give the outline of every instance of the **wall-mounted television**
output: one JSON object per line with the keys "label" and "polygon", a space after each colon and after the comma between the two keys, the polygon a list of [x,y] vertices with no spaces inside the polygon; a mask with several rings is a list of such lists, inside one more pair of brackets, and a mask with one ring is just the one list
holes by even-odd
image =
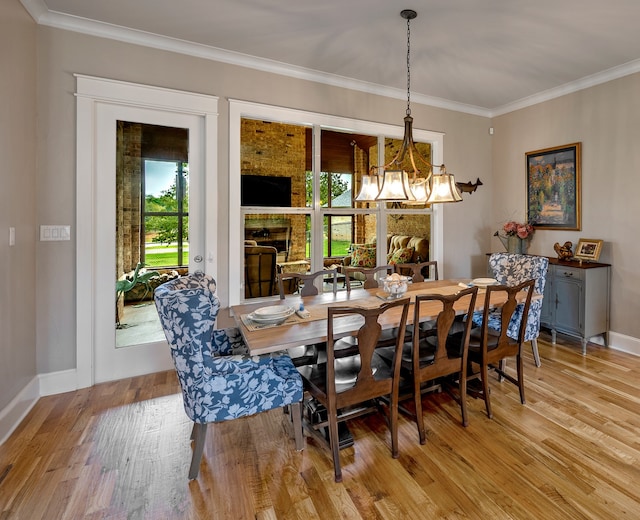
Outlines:
{"label": "wall-mounted television", "polygon": [[280,177],[253,175],[241,175],[241,206],[291,207],[291,177]]}

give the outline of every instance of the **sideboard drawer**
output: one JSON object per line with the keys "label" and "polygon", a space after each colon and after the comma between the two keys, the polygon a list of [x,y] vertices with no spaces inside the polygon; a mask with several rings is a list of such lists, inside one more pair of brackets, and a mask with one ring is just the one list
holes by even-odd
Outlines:
{"label": "sideboard drawer", "polygon": [[561,278],[573,279],[583,281],[585,276],[585,270],[580,268],[565,266],[556,266],[555,275],[556,277]]}

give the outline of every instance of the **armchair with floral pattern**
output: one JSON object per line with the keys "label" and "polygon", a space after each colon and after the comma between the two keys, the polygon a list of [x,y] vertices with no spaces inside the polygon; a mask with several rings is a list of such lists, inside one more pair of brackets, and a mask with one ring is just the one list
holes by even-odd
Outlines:
{"label": "armchair with floral pattern", "polygon": [[[534,293],[541,296],[531,301],[526,327],[524,341],[531,341],[533,354],[536,366],[540,367],[540,362],[537,344],[537,338],[539,334],[544,290],[549,261],[546,257],[530,255],[524,255],[504,252],[490,254],[489,265],[495,279],[501,284],[511,286],[516,285],[530,279],[535,279]],[[509,324],[507,334],[511,339],[517,339],[520,322],[522,318],[523,304],[519,304]],[[474,325],[482,325],[482,312],[475,312],[473,318]],[[499,329],[498,317],[489,319],[489,327]]]}
{"label": "armchair with floral pattern", "polygon": [[220,306],[219,300],[215,294],[216,284],[212,277],[199,272],[175,279],[160,286],[155,290],[154,299],[165,335],[169,344],[182,391],[185,412],[194,423],[191,439],[195,441],[189,475],[190,480],[197,478],[206,436],[207,424],[234,419],[277,408],[291,405],[297,449],[302,449],[304,445],[301,423],[301,406],[303,394],[302,380],[288,355],[280,352],[251,357],[237,327],[215,330],[215,322]]}

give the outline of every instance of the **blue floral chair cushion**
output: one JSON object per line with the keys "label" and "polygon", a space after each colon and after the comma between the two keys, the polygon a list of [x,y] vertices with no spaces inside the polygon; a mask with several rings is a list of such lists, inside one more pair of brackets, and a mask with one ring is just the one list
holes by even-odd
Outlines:
{"label": "blue floral chair cushion", "polygon": [[302,380],[288,355],[280,352],[258,356],[250,356],[237,328],[214,329],[216,318],[220,307],[214,279],[202,273],[197,273],[164,283],[155,290],[154,298],[162,326],[169,345],[182,390],[185,412],[196,423],[207,423],[227,420],[253,414],[302,401],[303,391]]}
{"label": "blue floral chair cushion", "polygon": [[[535,294],[543,295],[549,262],[547,257],[506,253],[492,253],[489,260],[489,265],[493,273],[493,277],[501,284],[511,286],[535,278]],[[529,341],[536,339],[539,334],[543,299],[531,300],[524,340]],[[513,315],[508,327],[507,334],[512,340],[517,338],[524,305],[520,304]],[[500,329],[499,310],[495,310],[489,318],[489,327],[496,330]],[[482,312],[476,312],[473,316],[474,324],[480,326],[482,322]]]}

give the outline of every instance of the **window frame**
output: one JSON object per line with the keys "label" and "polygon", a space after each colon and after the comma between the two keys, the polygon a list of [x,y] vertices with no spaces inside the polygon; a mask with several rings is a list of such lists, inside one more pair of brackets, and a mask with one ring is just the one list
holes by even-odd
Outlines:
{"label": "window frame", "polygon": [[[388,214],[411,214],[430,213],[431,218],[430,258],[443,264],[443,205],[437,204],[427,208],[387,208],[385,203],[371,204],[369,208],[322,208],[319,201],[321,130],[329,130],[367,134],[378,137],[378,164],[384,164],[384,138],[403,139],[404,127],[293,109],[238,100],[229,99],[229,296],[229,306],[244,302],[243,272],[244,224],[244,213],[255,213],[257,208],[243,208],[240,203],[241,189],[241,163],[240,159],[241,119],[246,118],[312,127],[313,137],[312,167],[314,192],[312,207],[286,208],[286,213],[310,215],[312,229],[322,228],[325,215],[343,215],[376,214],[378,243],[385,244],[379,237],[386,237]],[[444,133],[414,129],[413,134],[415,142],[430,142],[432,149],[432,162],[440,165],[443,161],[443,151]],[[311,240],[311,271],[322,269],[323,242],[321,233],[313,233]],[[284,214],[282,208],[260,208],[260,214]],[[386,262],[386,251],[378,247],[377,254],[377,263],[383,266]]]}

